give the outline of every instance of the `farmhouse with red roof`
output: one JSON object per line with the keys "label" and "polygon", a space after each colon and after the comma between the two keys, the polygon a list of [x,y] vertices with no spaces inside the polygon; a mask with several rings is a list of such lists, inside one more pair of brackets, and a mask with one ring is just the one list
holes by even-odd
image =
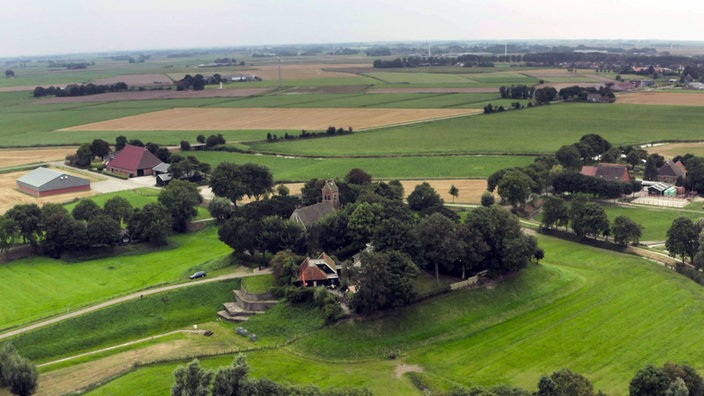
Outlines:
{"label": "farmhouse with red roof", "polygon": [[339,280],[338,267],[334,260],[325,253],[321,253],[317,259],[312,259],[308,257],[302,262],[299,268],[299,273],[298,280],[299,284],[305,287],[315,287],[319,286],[334,287],[339,286]]}
{"label": "farmhouse with red roof", "polygon": [[581,170],[582,175],[600,178],[611,181],[630,182],[631,178],[626,165],[603,163],[596,166],[583,166]]}
{"label": "farmhouse with red roof", "polygon": [[143,147],[130,145],[126,145],[120,152],[116,154],[114,158],[107,163],[106,168],[109,172],[126,174],[130,177],[152,175],[153,173],[153,168],[162,163],[160,159]]}
{"label": "farmhouse with red roof", "polygon": [[670,160],[658,170],[658,181],[665,183],[669,183],[673,184],[676,183],[678,178],[680,177],[684,178],[686,175],[686,169],[684,165],[681,161],[675,162]]}

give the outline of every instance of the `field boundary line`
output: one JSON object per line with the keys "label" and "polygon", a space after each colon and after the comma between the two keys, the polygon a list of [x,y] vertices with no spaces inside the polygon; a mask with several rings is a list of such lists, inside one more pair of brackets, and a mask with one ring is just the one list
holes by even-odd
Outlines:
{"label": "field boundary line", "polygon": [[203,334],[206,330],[176,330],[173,331],[144,338],[123,343],[79,354],[44,363],[36,365],[39,367],[44,367],[68,361],[75,359],[121,348],[148,341],[165,337],[171,335],[180,333]]}

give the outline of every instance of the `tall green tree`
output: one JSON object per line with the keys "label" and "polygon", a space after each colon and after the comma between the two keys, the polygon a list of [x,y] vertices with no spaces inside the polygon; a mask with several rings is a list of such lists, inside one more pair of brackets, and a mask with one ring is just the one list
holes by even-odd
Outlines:
{"label": "tall green tree", "polygon": [[121,224],[126,223],[132,214],[134,210],[131,204],[128,200],[123,197],[119,196],[114,196],[106,201],[104,205],[103,212]]}
{"label": "tall green tree", "polygon": [[440,213],[434,213],[421,219],[415,227],[415,235],[420,247],[420,256],[423,266],[434,268],[437,285],[440,283],[439,276],[441,268],[444,272],[449,272],[453,270],[463,251],[462,243],[459,237],[457,225],[456,223]]}
{"label": "tall green tree", "polygon": [[674,220],[667,232],[667,237],[665,245],[670,255],[674,257],[680,256],[684,264],[685,257],[689,257],[693,261],[696,254],[699,248],[699,234],[702,229],[699,222],[696,224],[690,219],[686,217],[680,217]]}
{"label": "tall green tree", "polygon": [[74,219],[87,221],[98,215],[102,214],[102,209],[94,201],[90,199],[85,198],[80,200],[73,209],[71,213]]}
{"label": "tall green tree", "polygon": [[380,310],[393,308],[402,306],[414,300],[417,294],[413,285],[413,279],[418,275],[418,269],[408,256],[397,251],[390,251],[386,252],[364,252],[361,259],[362,265],[359,276],[359,291],[353,296],[352,305],[357,312],[364,314],[369,314]]}
{"label": "tall green tree", "polygon": [[415,211],[420,211],[434,207],[443,205],[443,201],[433,187],[427,182],[423,182],[415,187],[413,191],[407,196],[407,201],[410,208]]}
{"label": "tall green tree", "polygon": [[34,204],[20,204],[13,207],[6,212],[5,216],[13,221],[18,227],[20,235],[25,242],[29,242],[34,249],[38,246],[37,240],[42,231],[42,212],[38,205]]}
{"label": "tall green tree", "polygon": [[542,376],[538,385],[539,389],[537,395],[540,396],[596,396],[591,381],[582,375],[565,368],[554,372],[549,376]]}
{"label": "tall green tree", "polygon": [[95,157],[100,157],[103,161],[107,155],[111,152],[110,144],[102,139],[94,139],[90,145],[91,151]]}
{"label": "tall green tree", "polygon": [[158,201],[169,210],[173,224],[173,230],[177,232],[185,232],[188,227],[188,223],[198,214],[197,207],[202,201],[202,197],[199,192],[196,184],[187,181],[179,180],[173,180],[159,193]]}
{"label": "tall green tree", "polygon": [[150,203],[145,205],[142,209],[136,209],[128,222],[128,228],[132,235],[133,239],[143,240],[157,246],[162,246],[167,244],[167,238],[173,223],[169,210],[162,203]]}
{"label": "tall green tree", "polygon": [[453,184],[450,188],[448,192],[453,198],[452,201],[454,204],[454,199],[458,197],[459,193],[459,189]]}
{"label": "tall green tree", "polygon": [[201,367],[197,359],[189,363],[187,367],[178,367],[174,372],[175,381],[171,391],[171,396],[211,396],[210,388],[213,376],[212,370],[207,370]]}
{"label": "tall green tree", "polygon": [[610,233],[610,227],[607,215],[603,208],[599,204],[592,202],[587,202],[582,205],[576,206],[573,202],[573,207],[570,213],[571,226],[576,235],[581,237],[592,236],[595,238],[600,235],[604,235]]}
{"label": "tall green tree", "polygon": [[614,220],[611,228],[614,239],[615,242],[623,247],[625,247],[629,242],[635,245],[637,245],[642,235],[642,226],[638,224],[627,216],[617,216]]}
{"label": "tall green tree", "polygon": [[5,216],[0,216],[0,253],[7,253],[14,244],[19,234],[19,228],[16,223],[12,219]]}
{"label": "tall green tree", "polygon": [[515,208],[522,207],[530,196],[533,183],[531,178],[521,171],[515,170],[509,170],[504,175],[498,185],[498,194],[503,200],[510,203]]}
{"label": "tall green tree", "polygon": [[545,202],[543,208],[543,216],[541,226],[548,229],[552,229],[554,227],[566,227],[569,222],[569,208],[562,198],[550,196],[544,198]]}

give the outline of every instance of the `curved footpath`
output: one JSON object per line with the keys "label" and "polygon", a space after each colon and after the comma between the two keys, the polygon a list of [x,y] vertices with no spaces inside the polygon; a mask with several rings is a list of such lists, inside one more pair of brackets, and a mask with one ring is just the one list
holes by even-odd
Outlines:
{"label": "curved footpath", "polygon": [[262,270],[255,270],[251,272],[238,272],[200,280],[195,280],[190,282],[160,287],[141,291],[113,299],[66,314],[58,316],[23,327],[0,334],[0,340],[24,333],[42,327],[46,326],[88,313],[92,312],[114,305],[146,296],[180,288],[189,287],[205,283],[216,282],[224,280],[241,278],[271,273],[271,269],[267,268]]}

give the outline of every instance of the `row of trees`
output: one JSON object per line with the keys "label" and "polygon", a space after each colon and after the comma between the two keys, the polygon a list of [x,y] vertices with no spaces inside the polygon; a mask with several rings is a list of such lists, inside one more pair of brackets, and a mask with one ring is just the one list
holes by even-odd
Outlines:
{"label": "row of trees", "polygon": [[6,387],[13,395],[26,396],[34,394],[37,388],[38,378],[39,374],[37,368],[30,360],[25,358],[20,355],[11,343],[0,344],[0,387]]}
{"label": "row of trees", "polygon": [[132,239],[149,242],[155,245],[163,245],[167,243],[167,236],[171,231],[185,232],[188,224],[197,214],[196,206],[203,202],[196,185],[187,181],[175,180],[160,192],[158,202],[146,204],[142,209],[136,209],[125,199],[118,196],[110,198],[102,209],[91,199],[81,199],[70,213],[64,206],[57,204],[45,204],[41,208],[35,204],[24,204],[16,205],[0,217],[0,251],[8,251],[10,247],[19,242],[29,243],[34,249],[42,248],[47,255],[58,258],[63,252],[81,251],[91,247],[116,245],[119,241],[123,223],[126,223]]}
{"label": "row of trees", "polygon": [[[350,127],[346,130],[343,128],[336,128],[333,126],[329,126],[326,131],[322,132],[313,132],[302,130],[298,136],[286,133],[281,137],[285,140],[313,138],[349,134],[353,133],[352,127]],[[279,138],[276,134],[268,133],[266,134],[267,142],[275,142],[279,140]]]}
{"label": "row of trees", "polygon": [[87,84],[72,84],[64,88],[52,86],[45,88],[38,85],[33,91],[33,97],[53,96],[60,97],[68,97],[83,96],[99,94],[110,92],[120,92],[127,91],[129,88],[127,84],[123,82],[118,82],[118,83],[106,85],[96,85],[91,83]]}
{"label": "row of trees", "polygon": [[171,390],[171,396],[234,396],[257,395],[298,395],[321,396],[371,396],[371,392],[366,389],[333,389],[322,392],[317,386],[295,386],[275,382],[265,377],[252,379],[249,375],[250,368],[244,354],[238,354],[231,366],[221,367],[215,372],[202,368],[198,360],[194,360],[185,367],[178,367],[174,372],[175,381]]}
{"label": "row of trees", "polygon": [[543,208],[542,228],[548,230],[571,226],[574,233],[582,238],[590,236],[595,238],[601,235],[605,236],[612,235],[617,244],[624,247],[630,243],[637,245],[642,235],[642,227],[627,216],[617,216],[610,225],[606,212],[598,203],[588,201],[584,195],[575,195],[570,206],[561,197],[546,196]]}

